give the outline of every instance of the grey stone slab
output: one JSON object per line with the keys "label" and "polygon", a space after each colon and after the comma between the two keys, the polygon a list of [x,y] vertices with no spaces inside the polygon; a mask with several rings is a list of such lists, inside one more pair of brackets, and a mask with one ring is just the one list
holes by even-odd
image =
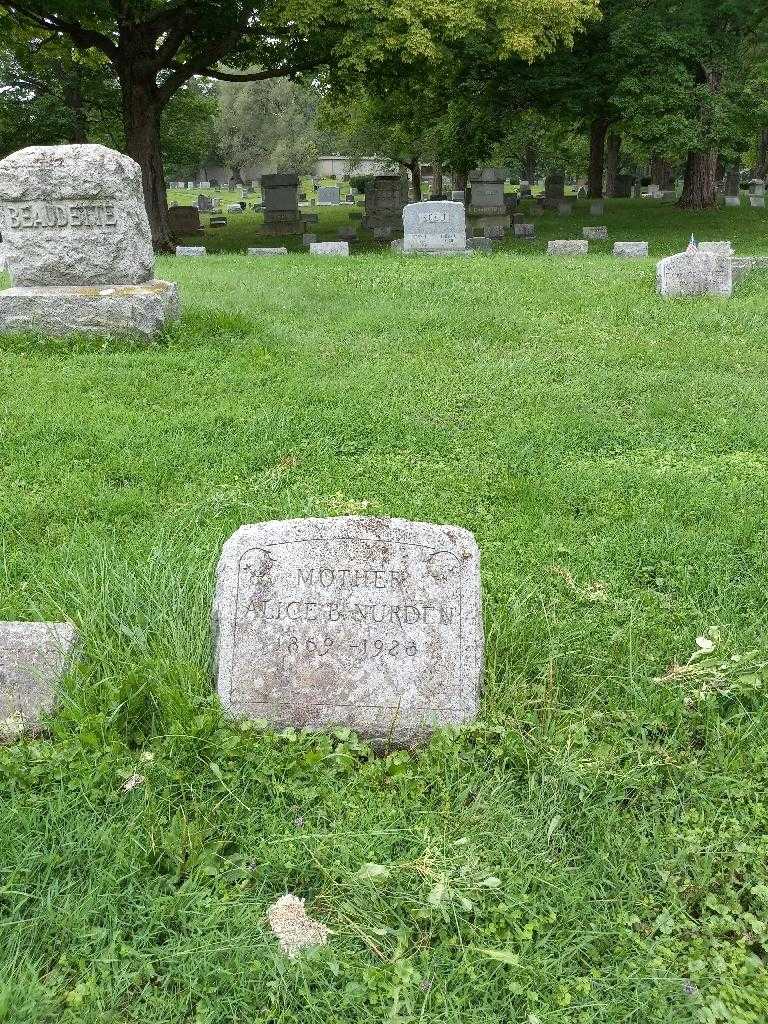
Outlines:
{"label": "grey stone slab", "polygon": [[572,239],[568,240],[552,240],[547,243],[547,253],[554,255],[583,255],[588,253],[588,246],[589,244],[587,240]]}
{"label": "grey stone slab", "polygon": [[582,234],[583,238],[589,241],[598,241],[607,240],[608,236],[608,230],[606,226],[586,226],[582,228]]}
{"label": "grey stone slab", "polygon": [[154,264],[151,235],[144,203],[141,170],[132,158],[98,144],[28,147],[0,160],[0,227],[13,285],[21,287],[75,285],[141,284],[152,279]]}
{"label": "grey stone slab", "polygon": [[648,241],[616,241],[613,247],[613,255],[617,257],[628,258],[644,258],[648,256],[649,252]]}
{"label": "grey stone slab", "polygon": [[358,239],[358,233],[356,229],[348,227],[342,227],[337,229],[337,237],[349,241],[353,241]]}
{"label": "grey stone slab", "polygon": [[572,203],[562,202],[557,205],[558,214],[562,217],[570,216],[573,212],[573,208]]}
{"label": "grey stone slab", "polygon": [[515,223],[513,227],[514,234],[516,237],[529,238],[535,238],[535,225],[530,223]]}
{"label": "grey stone slab", "polygon": [[308,246],[312,243],[317,242],[317,235],[312,233],[305,233],[302,237],[302,243],[304,246]]}
{"label": "grey stone slab", "polygon": [[488,239],[503,240],[505,236],[505,230],[503,224],[491,224],[483,226],[483,236]]}
{"label": "grey stone slab", "polygon": [[388,226],[373,227],[373,236],[375,240],[382,241],[388,241],[392,238],[393,228]]}
{"label": "grey stone slab", "polygon": [[268,256],[287,255],[289,250],[285,247],[251,247],[246,250],[248,256],[257,257]]}
{"label": "grey stone slab", "polygon": [[483,636],[478,548],[471,533],[459,528],[392,519],[343,517],[265,523],[242,527],[225,543],[218,566],[213,616],[218,692],[223,705],[232,715],[267,720],[275,725],[326,729],[346,725],[375,743],[413,744],[426,740],[435,727],[469,722],[476,718],[483,661]]}
{"label": "grey stone slab", "polygon": [[240,214],[244,212],[242,206],[238,203],[231,203],[227,204],[226,211],[229,214]]}
{"label": "grey stone slab", "polygon": [[603,216],[605,209],[605,203],[601,200],[596,200],[591,203],[589,212],[591,216]]}
{"label": "grey stone slab", "polygon": [[731,257],[711,252],[694,251],[677,254],[661,260],[657,265],[657,291],[665,297],[714,295],[724,297],[731,297],[733,280]]}
{"label": "grey stone slab", "polygon": [[467,249],[474,251],[486,252],[488,253],[493,252],[493,246],[491,237],[485,236],[467,238]]}
{"label": "grey stone slab", "polygon": [[737,194],[737,196],[725,196],[725,206],[730,207],[740,207],[740,198]]}
{"label": "grey stone slab", "polygon": [[205,246],[193,246],[177,245],[175,251],[175,256],[194,257],[200,257],[208,255]]}
{"label": "grey stone slab", "polygon": [[49,713],[54,709],[57,685],[62,677],[74,664],[77,634],[72,624],[45,622],[0,622],[0,737],[12,737],[24,730],[34,730],[39,727],[41,715]]}
{"label": "grey stone slab", "polygon": [[717,255],[731,257],[734,253],[732,241],[728,240],[717,240],[715,241],[702,241],[698,243],[698,248],[699,252],[712,253]]}
{"label": "grey stone slab", "polygon": [[319,186],[316,191],[316,201],[318,206],[329,205],[340,205],[340,188],[337,186]]}
{"label": "grey stone slab", "polygon": [[452,190],[450,196],[450,200],[454,202],[458,202],[463,204],[465,200],[465,190]]}
{"label": "grey stone slab", "polygon": [[466,251],[466,218],[463,204],[449,201],[428,201],[408,204],[403,212],[404,239],[403,252],[411,252],[442,253]]}
{"label": "grey stone slab", "polygon": [[753,208],[765,208],[765,195],[750,195],[749,199],[750,201],[750,206]]}
{"label": "grey stone slab", "polygon": [[349,243],[346,241],[324,241],[318,242],[310,243],[309,247],[310,253],[314,255],[335,256],[350,256]]}
{"label": "grey stone slab", "polygon": [[80,332],[109,335],[154,335],[168,322],[180,314],[177,284],[155,279],[143,285],[125,285],[100,288],[90,287],[10,288],[0,292],[0,331],[5,333],[29,331],[43,335],[62,336]]}

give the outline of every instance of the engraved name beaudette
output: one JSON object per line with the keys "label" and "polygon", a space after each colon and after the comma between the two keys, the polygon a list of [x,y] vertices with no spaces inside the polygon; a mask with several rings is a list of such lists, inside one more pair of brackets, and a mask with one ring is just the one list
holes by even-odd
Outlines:
{"label": "engraved name beaudette", "polygon": [[0,208],[0,226],[5,230],[57,229],[70,227],[93,228],[108,228],[118,226],[115,203],[96,201],[81,201],[77,200],[52,203],[36,202],[21,204],[3,204]]}

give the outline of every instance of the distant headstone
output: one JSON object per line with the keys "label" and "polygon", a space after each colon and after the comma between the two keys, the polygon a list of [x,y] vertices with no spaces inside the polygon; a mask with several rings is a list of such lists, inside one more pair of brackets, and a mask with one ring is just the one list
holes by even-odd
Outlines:
{"label": "distant headstone", "polygon": [[247,255],[253,257],[262,257],[282,255],[287,255],[288,251],[287,247],[251,247],[246,250]]}
{"label": "distant headstone", "polygon": [[194,189],[195,185],[193,181],[187,181],[186,186],[187,189]]}
{"label": "distant headstone", "polygon": [[749,195],[750,206],[753,208],[765,208],[765,195]]}
{"label": "distant headstone", "polygon": [[474,227],[483,232],[486,227],[501,227],[504,231],[510,228],[510,216],[505,200],[505,191],[506,169],[499,167],[484,167],[472,171],[469,176],[471,187],[469,207],[467,211]]}
{"label": "distant headstone", "polygon": [[376,744],[410,745],[425,741],[435,727],[473,722],[477,713],[483,661],[483,642],[478,548],[471,534],[461,528],[378,518],[343,517],[275,522],[242,527],[225,543],[218,566],[214,610],[217,686],[222,705],[234,716],[265,719],[278,727],[325,729],[349,727]]}
{"label": "distant headstone", "polygon": [[337,186],[319,186],[316,191],[316,197],[317,205],[321,206],[328,205],[340,205],[340,188]]}
{"label": "distant headstone", "polygon": [[243,206],[239,203],[228,203],[226,209],[227,214],[240,214],[244,212]]}
{"label": "distant headstone", "polygon": [[545,178],[543,204],[545,208],[552,209],[557,209],[564,200],[564,175],[560,172],[553,172]]}
{"label": "distant headstone", "polygon": [[465,190],[452,190],[450,196],[450,201],[464,203],[465,199]]}
{"label": "distant headstone", "polygon": [[373,232],[374,239],[378,241],[388,241],[392,238],[393,230],[391,226],[381,226],[379,227],[374,227]]}
{"label": "distant headstone", "polygon": [[302,242],[303,246],[308,246],[312,243],[317,242],[317,235],[312,233],[304,233],[302,237]]}
{"label": "distant headstone", "polygon": [[521,180],[519,186],[519,192],[520,198],[529,198],[531,195],[531,186],[529,180]]}
{"label": "distant headstone", "polygon": [[503,224],[491,224],[483,226],[483,236],[488,239],[503,240],[505,235],[505,230]]}
{"label": "distant headstone", "polygon": [[364,187],[365,203],[365,216],[361,225],[368,230],[379,228],[399,229],[402,224],[402,212],[408,201],[408,185],[406,180],[398,175],[378,175],[365,181]]}
{"label": "distant headstone", "polygon": [[558,204],[557,208],[559,216],[564,217],[570,216],[572,214],[573,208],[572,204],[568,202],[563,201]]}
{"label": "distant headstone", "polygon": [[29,147],[0,160],[0,233],[13,287],[0,292],[0,331],[30,331],[56,335],[84,332],[100,334],[153,334],[178,313],[177,285],[153,279],[154,257],[144,199],[140,166],[129,157],[98,144]]}
{"label": "distant headstone", "polygon": [[200,212],[208,212],[212,210],[213,206],[213,202],[211,198],[201,194],[198,196],[197,203],[197,207]]}
{"label": "distant headstone", "polygon": [[749,191],[750,197],[765,197],[765,181],[762,179],[752,179],[749,184]]}
{"label": "distant headstone", "polygon": [[211,187],[211,183],[207,181],[201,181],[199,184],[199,188],[202,189],[210,189]]}
{"label": "distant headstone", "polygon": [[187,236],[202,233],[198,207],[194,206],[172,206],[168,212],[168,221],[171,232],[177,236]]}
{"label": "distant headstone", "polygon": [[590,241],[596,241],[607,240],[608,236],[608,230],[606,226],[586,226],[582,228],[582,237]]}
{"label": "distant headstone", "polygon": [[547,247],[547,253],[554,255],[583,255],[588,253],[588,240],[583,240],[572,239],[568,240],[553,240],[548,242]]}
{"label": "distant headstone", "polygon": [[576,191],[576,199],[581,200],[587,199],[589,194],[588,190],[585,185],[581,185]]}
{"label": "distant headstone", "polygon": [[337,237],[349,241],[358,240],[358,232],[353,228],[348,226],[346,227],[341,227],[337,229]]}
{"label": "distant headstone", "polygon": [[214,228],[222,227],[226,226],[228,222],[226,216],[211,216],[209,223],[210,227],[216,227]]}
{"label": "distant headstone", "polygon": [[616,241],[613,247],[613,255],[617,257],[628,258],[644,258],[648,256],[648,241]]}
{"label": "distant headstone", "polygon": [[191,246],[177,245],[175,251],[175,256],[194,257],[199,257],[206,256],[207,254],[206,248],[202,246]]}
{"label": "distant headstone", "polygon": [[349,243],[346,241],[324,241],[318,242],[310,243],[309,249],[311,254],[315,255],[332,256],[350,256]]}
{"label": "distant headstone", "polygon": [[688,251],[662,259],[657,265],[657,291],[664,296],[694,296],[711,295],[730,297],[732,293],[732,268],[730,256],[710,252]]}
{"label": "distant headstone", "polygon": [[730,207],[740,207],[740,196],[738,195],[733,196],[729,195],[726,195],[724,200],[725,206]]}
{"label": "distant headstone", "polygon": [[524,223],[515,223],[513,227],[514,234],[516,237],[529,238],[531,239],[535,237],[535,225],[530,223]]}
{"label": "distant headstone", "polygon": [[261,187],[264,211],[264,228],[266,233],[273,235],[289,235],[302,233],[303,219],[298,207],[299,175],[292,173],[262,175]]}
{"label": "distant headstone", "polygon": [[631,174],[620,174],[616,176],[614,184],[614,196],[617,198],[629,198],[632,193],[634,178]]}
{"label": "distant headstone", "polygon": [[[319,221],[319,215],[315,213],[307,213],[301,215],[302,222],[308,224],[317,224]],[[349,215],[352,216],[352,214]]]}
{"label": "distant headstone", "polygon": [[590,205],[590,212],[589,210],[591,216],[603,216],[605,207],[603,200],[594,200]]}
{"label": "distant headstone", "polygon": [[53,711],[58,682],[74,664],[78,633],[69,623],[35,622],[1,622],[0,627],[0,738],[12,738],[25,730],[35,731],[41,725],[41,716]]}
{"label": "distant headstone", "polygon": [[467,249],[472,251],[493,252],[493,246],[491,236],[476,236],[467,239]]}
{"label": "distant headstone", "polygon": [[446,201],[409,203],[403,211],[403,224],[404,230],[403,253],[450,254],[467,252],[465,210],[463,204]]}
{"label": "distant headstone", "polygon": [[393,239],[390,243],[390,248],[393,252],[397,252],[402,253],[403,249],[403,239],[396,238],[398,239]]}

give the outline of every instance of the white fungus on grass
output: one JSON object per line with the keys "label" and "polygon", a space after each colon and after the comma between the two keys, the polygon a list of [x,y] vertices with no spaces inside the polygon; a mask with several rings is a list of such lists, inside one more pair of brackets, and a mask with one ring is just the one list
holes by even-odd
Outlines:
{"label": "white fungus on grass", "polygon": [[291,894],[286,894],[273,903],[267,910],[267,920],[272,931],[279,940],[280,951],[288,957],[293,959],[304,947],[324,945],[330,933],[325,925],[309,917],[306,912],[303,899]]}

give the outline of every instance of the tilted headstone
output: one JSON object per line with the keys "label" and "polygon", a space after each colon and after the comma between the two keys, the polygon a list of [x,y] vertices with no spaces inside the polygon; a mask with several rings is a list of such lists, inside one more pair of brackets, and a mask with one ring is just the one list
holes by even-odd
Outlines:
{"label": "tilted headstone", "polygon": [[317,205],[340,205],[340,188],[337,186],[319,186],[316,191],[316,197]]}
{"label": "tilted headstone", "polygon": [[101,334],[153,334],[179,312],[176,284],[155,280],[153,251],[139,165],[129,157],[99,144],[29,147],[0,160],[0,229],[13,287],[0,293],[0,331],[33,331],[51,335],[66,335],[77,331]]}
{"label": "tilted headstone", "polygon": [[35,622],[0,622],[0,737],[10,738],[25,730],[34,730],[39,727],[42,714],[51,712],[55,706],[56,687],[63,675],[73,667],[78,634],[74,627],[67,623]]}
{"label": "tilted headstone", "polygon": [[403,212],[403,226],[404,230],[403,253],[451,254],[467,252],[465,210],[463,204],[446,201],[408,203]]}
{"label": "tilted headstone", "polygon": [[571,240],[552,240],[547,243],[547,253],[555,255],[583,255],[588,253],[588,240],[569,239]]}
{"label": "tilted headstone", "polygon": [[218,696],[233,716],[265,719],[276,726],[318,729],[349,727],[375,743],[413,744],[426,740],[435,727],[471,722],[477,714],[483,659],[483,640],[478,548],[471,533],[457,527],[415,523],[396,519],[341,517],[274,522],[242,527],[225,543],[217,570],[214,618]]}
{"label": "tilted headstone", "polygon": [[597,241],[606,240],[608,237],[608,230],[606,226],[586,226],[582,228],[582,236],[589,241]]}
{"label": "tilted headstone", "polygon": [[346,241],[324,241],[318,242],[310,243],[309,249],[311,254],[315,255],[330,256],[350,256],[349,243]]}
{"label": "tilted headstone", "polygon": [[725,297],[731,297],[733,283],[731,257],[727,255],[711,252],[696,251],[683,252],[663,259],[657,264],[657,291],[664,296],[694,296],[713,295]]}
{"label": "tilted headstone", "polygon": [[361,225],[368,230],[385,227],[395,230],[400,228],[402,221],[402,212],[408,201],[408,183],[401,175],[378,175],[365,181],[364,185],[365,207],[365,215]]}
{"label": "tilted headstone", "polygon": [[287,247],[251,247],[246,250],[247,255],[253,257],[262,257],[282,255],[287,255],[288,251]]}
{"label": "tilted headstone", "polygon": [[644,258],[648,256],[648,241],[616,241],[613,247],[613,255],[617,257],[628,258]]}
{"label": "tilted headstone", "polygon": [[177,245],[175,251],[175,256],[196,257],[206,256],[207,254],[206,248],[202,246],[191,246]]}

